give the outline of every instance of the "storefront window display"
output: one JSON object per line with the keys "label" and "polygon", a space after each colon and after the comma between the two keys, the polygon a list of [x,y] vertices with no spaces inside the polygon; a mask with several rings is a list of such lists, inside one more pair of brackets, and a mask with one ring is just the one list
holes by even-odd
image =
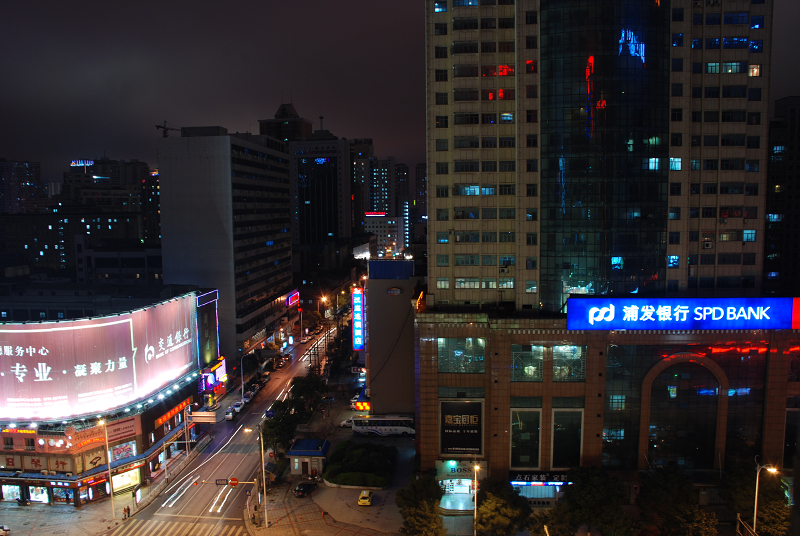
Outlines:
{"label": "storefront window display", "polygon": [[511,412],[511,460],[510,467],[515,468],[539,468],[540,416],[540,409],[523,409],[513,408]]}
{"label": "storefront window display", "polygon": [[54,487],[52,490],[53,500],[57,503],[69,503],[72,499],[72,490],[65,488]]}
{"label": "storefront window display", "polygon": [[36,502],[48,503],[49,499],[46,487],[33,486],[29,486],[30,500]]}
{"label": "storefront window display", "polygon": [[115,492],[127,489],[135,486],[140,483],[140,472],[138,468],[123,473],[111,476]]}
{"label": "storefront window display", "polygon": [[15,501],[21,497],[20,492],[20,487],[17,485],[2,485],[2,501]]}

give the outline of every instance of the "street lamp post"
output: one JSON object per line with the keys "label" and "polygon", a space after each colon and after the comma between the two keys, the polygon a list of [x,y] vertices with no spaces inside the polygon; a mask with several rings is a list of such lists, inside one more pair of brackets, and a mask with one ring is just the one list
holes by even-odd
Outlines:
{"label": "street lamp post", "polygon": [[776,468],[769,464],[761,465],[758,462],[759,455],[755,457],[757,469],[756,483],[755,490],[754,510],[753,519],[753,532],[757,534],[756,529],[757,518],[758,498],[759,483],[760,471],[763,469],[767,469],[767,471],[774,474],[778,472]]}
{"label": "street lamp post", "polygon": [[104,431],[105,445],[107,461],[108,477],[108,481],[110,492],[111,502],[112,516],[112,520],[115,520],[115,514],[114,493],[111,470],[111,455],[109,445],[107,430],[107,426],[104,420],[101,419],[98,423],[102,426]]}
{"label": "street lamp post", "polygon": [[477,536],[477,490],[478,492],[477,483],[477,477],[480,466],[476,464],[474,467],[474,515],[473,532],[473,536]]}
{"label": "street lamp post", "polygon": [[244,354],[243,354],[240,360],[240,368],[241,384],[241,388],[242,404],[244,404],[244,373],[243,362]]}

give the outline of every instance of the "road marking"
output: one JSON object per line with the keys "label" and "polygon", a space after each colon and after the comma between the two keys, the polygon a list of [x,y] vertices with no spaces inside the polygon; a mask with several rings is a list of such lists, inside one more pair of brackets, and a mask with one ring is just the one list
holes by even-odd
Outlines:
{"label": "road marking", "polygon": [[[244,533],[244,525],[224,525],[218,528],[218,523],[170,522],[147,520],[131,520],[123,526],[108,533],[111,536],[183,536],[188,533],[194,536],[238,536]],[[236,520],[242,522],[241,518]]]}
{"label": "road marking", "polygon": [[241,518],[236,517],[232,518],[227,517],[207,516],[201,515],[199,516],[195,515],[183,514],[161,513],[155,513],[154,516],[177,517],[196,519],[204,519],[216,521],[225,520],[237,521],[241,521]]}

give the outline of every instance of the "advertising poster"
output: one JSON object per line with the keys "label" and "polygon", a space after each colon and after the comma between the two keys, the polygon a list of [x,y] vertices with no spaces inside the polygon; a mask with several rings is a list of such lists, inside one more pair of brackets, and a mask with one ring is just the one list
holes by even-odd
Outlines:
{"label": "advertising poster", "polygon": [[0,324],[0,413],[7,419],[54,419],[105,411],[118,408],[148,395],[196,367],[195,296],[190,294],[143,310],[88,320],[21,324]]}
{"label": "advertising poster", "polygon": [[483,441],[483,401],[476,401],[460,400],[456,401],[440,401],[440,442],[442,455],[482,455]]}
{"label": "advertising poster", "polygon": [[205,368],[210,366],[217,361],[219,354],[217,310],[217,290],[197,297],[197,317],[199,344],[199,368]]}

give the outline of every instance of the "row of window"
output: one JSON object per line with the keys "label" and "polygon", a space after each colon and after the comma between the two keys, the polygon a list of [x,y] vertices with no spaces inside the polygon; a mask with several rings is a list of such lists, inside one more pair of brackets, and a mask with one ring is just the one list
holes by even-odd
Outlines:
{"label": "row of window", "polygon": [[[742,288],[751,289],[755,288],[755,276],[730,276],[728,277],[689,277],[687,283],[688,289],[733,289]],[[667,292],[678,292],[678,280],[667,280]]]}
{"label": "row of window", "polygon": [[[688,255],[688,265],[693,266],[698,264],[698,259],[700,265],[756,265],[756,253],[721,253],[719,254],[712,254]],[[680,255],[669,255],[667,258],[667,268],[674,269],[680,267]]]}
{"label": "row of window", "polygon": [[[452,238],[455,243],[478,243],[482,242],[487,243],[516,243],[516,232],[512,231],[485,231],[469,230],[467,231],[452,231],[436,232],[437,243],[442,244],[450,243]],[[526,245],[538,245],[538,233],[526,233]]]}
{"label": "row of window", "polygon": [[[749,40],[745,37],[723,37],[721,38],[693,38],[691,42],[691,48],[697,50],[708,49],[706,50],[729,49],[749,49],[750,52],[759,53],[763,51],[763,40]],[[683,46],[683,34],[673,34],[672,39],[673,46]]]}
{"label": "row of window", "polygon": [[[452,0],[452,7],[476,7],[479,5],[514,5],[514,0]],[[434,12],[447,12],[448,0],[438,0],[434,2]],[[535,14],[537,12],[531,12]]]}
{"label": "row of window", "polygon": [[[752,125],[761,125],[761,112],[749,112],[745,110],[712,110],[710,111],[691,111],[691,118],[692,122],[710,122],[714,123],[721,122],[733,122],[746,123]],[[678,120],[682,120],[683,113],[683,109],[672,109],[672,115]]]}
{"label": "row of window", "polygon": [[[745,98],[749,101],[758,102],[762,101],[762,88],[749,88],[746,86],[724,86],[721,88],[718,86],[694,86],[692,89],[692,98]],[[682,83],[673,83],[671,86],[671,96],[676,97],[682,97],[684,93]],[[673,120],[682,120],[682,118],[678,119],[673,118]]]}
{"label": "row of window", "polygon": [[[701,207],[689,207],[689,218],[733,218],[756,219],[758,211],[756,207],[749,207],[723,206],[719,207],[713,206],[705,206]],[[669,220],[681,220],[681,207],[669,207]],[[749,231],[745,231],[746,236]]]}
{"label": "row of window", "polygon": [[[509,161],[454,161],[454,172],[458,173],[485,172],[516,172],[516,161]],[[436,175],[444,175],[449,174],[449,162],[437,162],[435,169]],[[538,163],[538,159],[528,159],[526,162],[526,172],[538,172],[539,168]]]}
{"label": "row of window", "polygon": [[[455,285],[451,287],[451,278],[437,278],[436,285],[436,289],[448,289],[452,288],[459,289],[511,289],[515,288],[513,278],[455,278]],[[525,293],[537,293],[538,289],[537,281],[531,281],[525,281]]]}
{"label": "row of window", "polygon": [[[512,220],[516,218],[516,208],[485,208],[481,209],[477,207],[459,207],[453,209],[454,216],[453,220],[484,219],[508,219]],[[436,221],[450,221],[449,209],[445,208],[441,209],[436,209]]]}
{"label": "row of window", "polygon": [[[692,65],[692,74],[746,74],[750,77],[760,77],[762,71],[761,64],[750,64],[747,62],[707,62],[705,64],[701,62],[694,62]],[[683,70],[681,65],[680,71]]]}
{"label": "row of window", "polygon": [[[701,147],[701,140],[704,147],[744,147],[754,149],[760,148],[760,136],[747,136],[744,134],[724,134],[722,135],[712,134],[706,135],[691,135],[691,147]],[[674,147],[679,147],[683,145],[683,133],[670,133],[670,145]]]}
{"label": "row of window", "polygon": [[[459,41],[453,43],[449,50],[451,54],[469,54],[488,53],[512,53],[516,51],[516,41],[502,41],[498,42],[494,41]],[[434,49],[434,58],[439,59],[443,59],[448,58],[448,47],[444,46],[436,46]],[[526,49],[538,49],[538,36],[526,36]]]}
{"label": "row of window", "polygon": [[[701,194],[712,195],[730,195],[743,194],[746,196],[757,196],[759,191],[759,183],[728,182],[723,182],[718,185],[717,183],[690,183],[690,194],[695,195]],[[682,196],[682,183],[670,183],[670,196]]]}
{"label": "row of window", "polygon": [[[516,147],[516,137],[497,137],[455,136],[454,141],[454,149],[496,148],[512,148]],[[435,139],[436,151],[449,151],[449,139]],[[534,148],[538,146],[538,135],[534,134],[530,134],[526,136],[526,147]]]}
{"label": "row of window", "polygon": [[[705,25],[745,25],[749,24],[751,29],[764,29],[764,15],[756,15],[750,16],[749,12],[728,12],[724,13],[709,13],[705,14]],[[684,21],[684,8],[673,8],[672,13],[672,22],[678,22]],[[693,15],[693,25],[703,25],[704,17],[702,13],[697,13]],[[757,4],[761,4],[766,3],[762,0],[754,0],[750,3]]]}
{"label": "row of window", "polygon": [[[457,113],[453,114],[454,124],[457,125],[498,124],[515,124],[514,112],[504,112],[502,113]],[[435,128],[449,128],[449,116],[435,116]],[[526,110],[526,123],[538,123],[538,110]]]}
{"label": "row of window", "polygon": [[[499,266],[506,267],[515,266],[516,255],[471,255],[453,255],[454,266]],[[441,267],[447,267],[451,265],[450,262],[451,255],[436,255],[436,266]]]}
{"label": "row of window", "polygon": [[[704,244],[712,244],[717,240],[721,242],[738,242],[755,241],[755,231],[746,233],[741,230],[722,230],[720,231],[689,231],[689,242],[701,242]],[[668,244],[677,245],[681,244],[681,238],[683,233],[678,231],[668,233]],[[711,249],[714,245],[704,246],[705,249]],[[745,235],[753,240],[744,240]],[[752,264],[756,261],[751,262],[744,262],[744,264]]]}
{"label": "row of window", "polygon": [[[515,88],[486,89],[480,90],[476,88],[459,88],[453,90],[453,101],[475,101],[479,100],[486,101],[515,100]],[[449,93],[441,92],[435,93],[435,105],[447,105],[449,102]],[[526,88],[526,98],[538,98],[538,85],[528,85]],[[682,94],[682,83],[681,86],[681,96]]]}

